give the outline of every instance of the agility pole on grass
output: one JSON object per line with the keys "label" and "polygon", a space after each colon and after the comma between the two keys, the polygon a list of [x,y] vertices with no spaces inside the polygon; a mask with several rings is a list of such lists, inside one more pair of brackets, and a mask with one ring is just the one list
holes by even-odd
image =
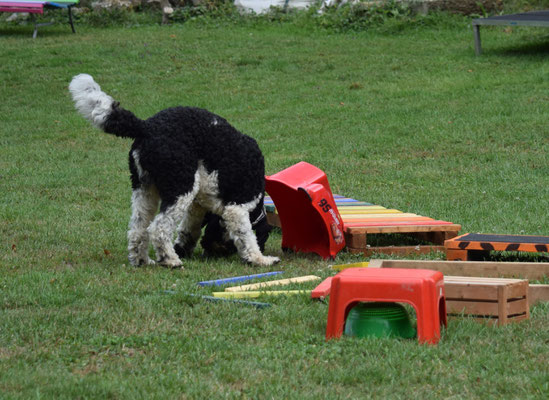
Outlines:
{"label": "agility pole on grass", "polygon": [[218,286],[255,279],[260,278],[276,275],[283,274],[283,271],[272,271],[274,272],[269,272],[249,275],[232,277],[198,282],[198,286]]}
{"label": "agility pole on grass", "polygon": [[[198,294],[183,293],[183,295],[204,300],[208,302],[219,303],[221,302],[238,304],[243,305],[252,306],[259,309],[264,308],[271,307],[271,303],[257,302],[244,300],[234,299],[230,299]],[[169,294],[177,294],[176,291],[169,290],[165,290],[164,293]]]}
{"label": "agility pole on grass", "polygon": [[314,281],[322,279],[319,276],[309,275],[308,276],[304,276],[284,279],[271,281],[261,282],[252,284],[230,287],[225,289],[226,292],[238,292],[250,290],[255,290],[267,287],[276,286],[287,285],[293,283],[300,283]]}
{"label": "agility pole on grass", "polygon": [[263,295],[270,296],[300,295],[301,294],[310,295],[312,290],[281,290],[279,291],[256,291],[234,292],[212,292],[213,296],[217,298],[235,299],[248,298],[254,298],[259,297]]}

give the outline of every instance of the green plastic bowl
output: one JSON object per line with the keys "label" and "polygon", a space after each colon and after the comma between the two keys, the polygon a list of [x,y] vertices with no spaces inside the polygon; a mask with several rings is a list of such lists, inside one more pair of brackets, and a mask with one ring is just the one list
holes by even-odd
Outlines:
{"label": "green plastic bowl", "polygon": [[344,334],[356,337],[366,337],[370,336],[379,337],[391,337],[412,338],[416,338],[416,331],[412,326],[409,316],[404,306],[398,303],[376,302],[361,302],[351,309],[346,320]]}

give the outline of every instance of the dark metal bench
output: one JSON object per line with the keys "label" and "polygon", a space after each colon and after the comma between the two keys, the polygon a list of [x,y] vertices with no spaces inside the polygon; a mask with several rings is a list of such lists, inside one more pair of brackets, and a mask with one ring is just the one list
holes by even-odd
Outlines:
{"label": "dark metal bench", "polygon": [[482,51],[481,47],[480,32],[480,26],[485,25],[491,25],[496,26],[500,25],[507,26],[521,26],[544,27],[549,27],[549,10],[547,11],[538,11],[506,15],[494,16],[485,18],[473,19],[472,24],[474,33],[475,47],[475,51],[476,55],[480,55]]}

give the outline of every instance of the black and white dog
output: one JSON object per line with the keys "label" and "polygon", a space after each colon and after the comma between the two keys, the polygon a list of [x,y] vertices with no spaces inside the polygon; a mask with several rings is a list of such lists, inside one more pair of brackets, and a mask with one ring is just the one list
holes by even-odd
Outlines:
{"label": "black and white dog", "polygon": [[[134,140],[129,157],[132,186],[132,214],[129,226],[128,239],[129,259],[132,265],[153,264],[148,255],[150,239],[155,250],[158,264],[172,268],[182,267],[180,257],[191,256],[201,233],[204,220],[208,224],[202,243],[206,253],[225,255],[236,250],[242,259],[253,264],[267,266],[279,261],[278,257],[264,256],[262,252],[269,231],[263,206],[265,179],[264,158],[255,140],[239,132],[221,117],[202,109],[187,107],[168,108],[143,121],[123,108],[100,88],[90,75],[81,74],[74,77],[69,86],[77,110],[96,127],[108,133]],[[254,233],[254,229],[259,233],[260,243]],[[173,241],[177,232],[175,247]]]}

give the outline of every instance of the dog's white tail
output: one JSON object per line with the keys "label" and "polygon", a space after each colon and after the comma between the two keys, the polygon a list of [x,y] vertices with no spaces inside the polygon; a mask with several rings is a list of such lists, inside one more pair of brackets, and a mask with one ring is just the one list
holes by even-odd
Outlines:
{"label": "dog's white tail", "polygon": [[93,77],[87,74],[80,74],[73,77],[69,87],[70,91],[77,110],[96,127],[108,133],[114,134],[118,136],[135,138],[142,135],[145,131],[143,121],[139,119],[132,113],[119,107],[119,103],[115,101],[112,97],[103,92],[98,84],[94,81]]}
{"label": "dog's white tail", "polygon": [[110,96],[103,92],[98,84],[93,80],[92,76],[85,74],[79,74],[73,78],[69,86],[70,91],[77,110],[97,128],[102,129],[106,119],[112,110],[112,106],[114,101]]}

